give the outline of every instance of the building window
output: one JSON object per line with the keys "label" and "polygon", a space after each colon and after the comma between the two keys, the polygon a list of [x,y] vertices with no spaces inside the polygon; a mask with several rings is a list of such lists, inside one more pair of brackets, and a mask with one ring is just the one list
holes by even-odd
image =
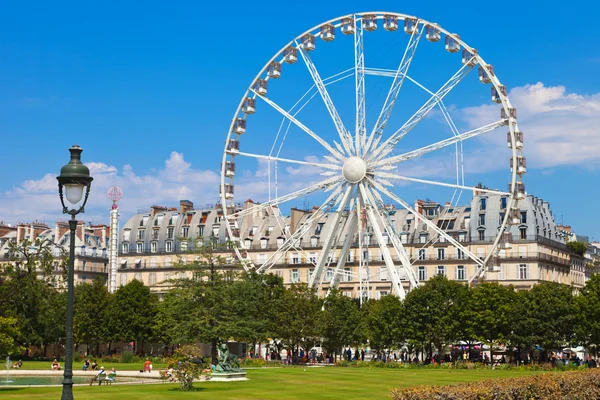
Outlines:
{"label": "building window", "polygon": [[124,242],[128,242],[130,239],[131,230],[129,229],[125,229],[123,233],[123,240]]}
{"label": "building window", "polygon": [[350,252],[348,252],[346,259],[347,262],[352,262],[353,260],[353,254]]}
{"label": "building window", "polygon": [[284,242],[284,238],[282,237],[278,237],[277,240],[277,244],[278,248],[282,246]]}
{"label": "building window", "polygon": [[527,211],[521,211],[520,216],[520,223],[522,224],[526,224],[527,222]]}
{"label": "building window", "polygon": [[461,242],[465,242],[466,238],[466,233],[462,232],[458,234],[458,241]]}
{"label": "building window", "polygon": [[290,272],[290,281],[293,283],[298,283],[300,280],[300,274],[298,269],[292,269]]}
{"label": "building window", "polygon": [[504,220],[506,214],[505,212],[501,212],[500,214],[499,212],[499,224],[503,224],[502,223]]}
{"label": "building window", "polygon": [[198,237],[203,237],[204,235],[204,225],[198,225],[198,229],[197,234]]}
{"label": "building window", "polygon": [[425,266],[419,266],[418,269],[418,277],[419,281],[423,281],[427,280],[427,271]]}
{"label": "building window", "polygon": [[139,229],[137,232],[137,239],[139,240],[143,240],[144,238],[144,232],[146,232],[142,229]]}
{"label": "building window", "polygon": [[463,266],[457,266],[456,271],[456,279],[459,280],[465,280],[465,267]]}
{"label": "building window", "polygon": [[486,210],[487,200],[486,198],[481,198],[480,201],[480,210]]}
{"label": "building window", "polygon": [[260,245],[261,249],[266,249],[268,244],[268,239],[264,238],[263,237],[260,241]]}
{"label": "building window", "polygon": [[520,235],[520,239],[523,240],[525,240],[527,237],[527,229],[526,227],[522,227],[520,228],[519,229]]}
{"label": "building window", "polygon": [[139,242],[137,243],[136,244],[136,252],[138,253],[142,253],[143,251],[143,243]]}
{"label": "building window", "polygon": [[332,280],[333,276],[333,270],[330,268],[328,268],[326,272],[326,281],[330,282]]}
{"label": "building window", "polygon": [[173,250],[173,242],[169,241],[168,240],[165,244],[165,251],[168,252],[172,252]]}
{"label": "building window", "polygon": [[87,263],[88,262],[84,261],[82,263],[82,271],[86,271],[86,267]]}
{"label": "building window", "polygon": [[529,275],[528,266],[527,264],[520,264],[519,267],[519,279],[520,279],[524,280],[529,279]]}
{"label": "building window", "polygon": [[485,226],[485,214],[480,214],[479,217],[479,226]]}
{"label": "building window", "polygon": [[378,280],[383,281],[387,281],[388,279],[387,267],[379,267],[378,272]]}
{"label": "building window", "polygon": [[159,230],[157,229],[153,229],[152,232],[152,239],[154,240],[158,240],[159,234]]}
{"label": "building window", "polygon": [[352,272],[351,268],[344,268],[344,272],[343,279],[344,282],[351,282],[352,276]]}
{"label": "building window", "polygon": [[122,243],[122,253],[127,254],[129,249],[129,244],[127,243]]}
{"label": "building window", "polygon": [[310,239],[310,243],[311,247],[317,247],[318,243],[318,237],[314,236],[313,235]]}
{"label": "building window", "polygon": [[465,259],[465,255],[463,250],[459,248],[457,248],[457,259]]}
{"label": "building window", "polygon": [[142,274],[140,273],[135,273],[134,279],[138,281],[143,283],[142,276]]}
{"label": "building window", "polygon": [[501,197],[500,202],[500,208],[502,209],[506,209],[507,207],[507,197]]}
{"label": "building window", "polygon": [[437,254],[438,252],[438,260],[443,260],[445,257],[445,249],[438,249]]}
{"label": "building window", "polygon": [[127,274],[125,273],[121,273],[120,276],[120,286],[122,286],[126,285],[127,281]]}
{"label": "building window", "polygon": [[401,236],[401,242],[402,244],[406,244],[408,243],[408,239],[409,235],[408,233],[402,233]]}
{"label": "building window", "polygon": [[186,226],[182,228],[182,237],[187,238],[188,236],[189,231],[189,227]]}
{"label": "building window", "polygon": [[424,249],[419,249],[418,258],[420,260],[425,260],[426,258],[426,250]]}
{"label": "building window", "polygon": [[309,262],[313,264],[316,264],[317,260],[317,254],[315,253],[310,253],[309,256]]}
{"label": "building window", "polygon": [[152,253],[156,253],[157,251],[157,242],[151,242],[151,251]]}
{"label": "building window", "polygon": [[309,281],[311,280],[313,275],[314,275],[314,268],[310,268],[307,273],[307,282],[311,282]]}
{"label": "building window", "polygon": [[388,292],[386,291],[378,291],[376,295],[376,299],[379,300],[383,297],[388,295]]}
{"label": "building window", "polygon": [[157,273],[153,272],[149,274],[149,285],[155,285],[156,283],[156,274]]}
{"label": "building window", "polygon": [[419,238],[419,242],[421,243],[425,243],[427,242],[427,238],[428,234],[427,233],[424,233],[420,234]]}
{"label": "building window", "polygon": [[437,269],[437,275],[444,275],[446,274],[445,267],[446,266],[438,266]]}
{"label": "building window", "polygon": [[165,272],[164,275],[164,280],[166,281],[170,280],[170,272]]}
{"label": "building window", "polygon": [[478,233],[478,238],[480,241],[484,241],[485,239],[485,230],[479,230]]}
{"label": "building window", "polygon": [[300,264],[300,258],[298,253],[293,253],[292,258],[292,264]]}
{"label": "building window", "polygon": [[169,239],[173,239],[174,237],[174,229],[173,227],[169,227],[167,230],[167,238]]}

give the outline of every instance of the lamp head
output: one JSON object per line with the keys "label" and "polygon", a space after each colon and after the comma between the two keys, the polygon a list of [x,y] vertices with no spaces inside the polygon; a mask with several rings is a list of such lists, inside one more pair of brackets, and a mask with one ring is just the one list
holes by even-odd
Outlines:
{"label": "lamp head", "polygon": [[68,164],[64,165],[61,169],[60,174],[57,178],[59,186],[59,193],[63,207],[63,212],[70,213],[64,204],[63,197],[63,188],[64,186],[66,197],[68,202],[74,205],[78,204],[82,200],[84,188],[86,188],[86,192],[85,199],[78,212],[82,212],[88,197],[91,184],[93,179],[90,175],[89,168],[81,162],[82,147],[75,145],[69,149],[71,158]]}

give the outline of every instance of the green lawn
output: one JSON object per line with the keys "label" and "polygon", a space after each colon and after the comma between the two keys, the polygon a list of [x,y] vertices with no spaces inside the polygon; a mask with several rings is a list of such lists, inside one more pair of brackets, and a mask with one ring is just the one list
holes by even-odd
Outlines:
{"label": "green lawn", "polygon": [[[392,388],[401,386],[434,384],[438,385],[495,378],[514,377],[535,374],[531,371],[505,370],[460,370],[353,368],[327,367],[320,368],[277,368],[248,370],[248,381],[223,383],[219,382],[200,382],[195,384],[196,392],[180,392],[176,384],[120,385],[74,387],[75,398],[92,398],[96,400],[120,398],[124,396],[129,400],[208,398],[219,399],[312,399],[388,399]],[[38,399],[59,398],[61,388],[44,388],[4,389],[0,388],[0,399]]]}

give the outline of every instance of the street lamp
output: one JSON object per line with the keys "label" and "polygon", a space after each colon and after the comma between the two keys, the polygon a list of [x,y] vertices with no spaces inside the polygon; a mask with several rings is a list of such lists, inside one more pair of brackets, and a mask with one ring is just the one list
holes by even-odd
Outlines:
{"label": "street lamp", "polygon": [[[70,234],[70,250],[67,285],[68,291],[68,297],[66,323],[66,353],[63,386],[61,400],[73,400],[73,395],[72,389],[73,383],[73,372],[72,368],[73,352],[73,305],[75,254],[75,239],[77,223],[76,215],[84,212],[84,208],[87,201],[91,185],[93,179],[90,175],[89,169],[81,163],[81,158],[82,148],[75,144],[69,149],[71,156],[69,163],[63,166],[58,177],[59,195],[63,209],[63,213],[71,215],[69,222]],[[81,205],[78,209],[74,208],[70,209],[65,204],[63,194],[63,187],[67,201],[75,207],[81,201],[85,188],[85,196]]]}

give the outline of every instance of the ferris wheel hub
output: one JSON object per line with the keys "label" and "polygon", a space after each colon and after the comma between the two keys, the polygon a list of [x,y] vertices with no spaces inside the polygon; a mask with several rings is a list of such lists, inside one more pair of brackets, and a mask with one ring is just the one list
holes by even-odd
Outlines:
{"label": "ferris wheel hub", "polygon": [[361,157],[353,156],[346,159],[343,166],[342,171],[344,177],[348,182],[353,183],[357,183],[361,181],[366,175],[367,167],[365,162]]}

